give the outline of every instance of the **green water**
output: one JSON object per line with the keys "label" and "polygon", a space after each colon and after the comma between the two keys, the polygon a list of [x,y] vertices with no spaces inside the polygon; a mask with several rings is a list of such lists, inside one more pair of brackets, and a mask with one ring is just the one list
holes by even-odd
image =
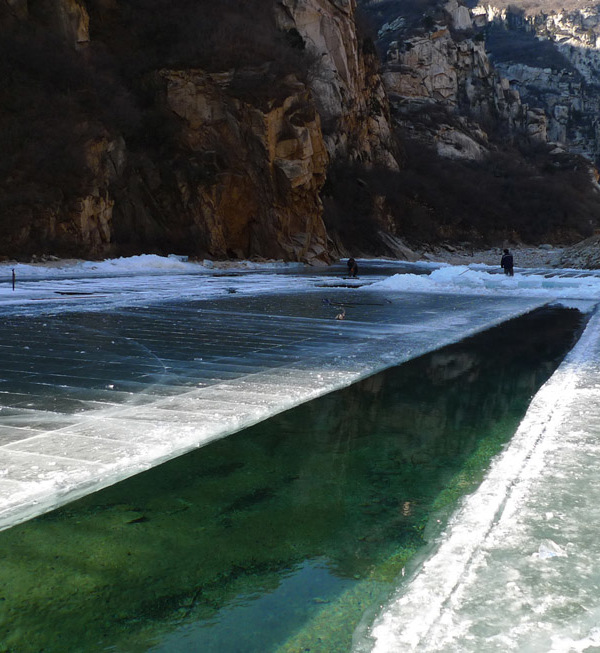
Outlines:
{"label": "green water", "polygon": [[0,651],[6,653],[119,651],[251,653],[350,650],[353,630],[402,580],[402,569],[438,530],[461,496],[475,488],[490,460],[510,438],[536,390],[547,379],[571,345],[582,315],[565,309],[547,309],[384,373],[295,409],[30,522],[0,533]]}

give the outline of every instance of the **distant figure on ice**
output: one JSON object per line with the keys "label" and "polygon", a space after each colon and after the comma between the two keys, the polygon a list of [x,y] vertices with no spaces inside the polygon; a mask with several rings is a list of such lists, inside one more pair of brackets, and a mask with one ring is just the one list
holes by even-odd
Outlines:
{"label": "distant figure on ice", "polygon": [[349,258],[347,264],[348,269],[348,273],[350,277],[356,277],[358,274],[358,266],[354,258]]}
{"label": "distant figure on ice", "polygon": [[509,276],[513,276],[514,272],[513,268],[514,264],[513,256],[508,249],[504,249],[503,254],[500,265],[504,269],[504,273]]}

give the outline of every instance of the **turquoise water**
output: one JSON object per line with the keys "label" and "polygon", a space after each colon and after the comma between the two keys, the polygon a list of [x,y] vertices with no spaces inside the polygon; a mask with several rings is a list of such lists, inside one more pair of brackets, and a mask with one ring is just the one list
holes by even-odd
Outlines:
{"label": "turquoise water", "polygon": [[82,651],[205,651],[234,652],[349,651],[353,630],[402,580],[402,571],[442,525],[459,498],[477,485],[489,461],[512,435],[533,395],[569,349],[582,320],[578,311],[546,309],[316,400],[30,522],[0,533],[0,651],[12,653]]}

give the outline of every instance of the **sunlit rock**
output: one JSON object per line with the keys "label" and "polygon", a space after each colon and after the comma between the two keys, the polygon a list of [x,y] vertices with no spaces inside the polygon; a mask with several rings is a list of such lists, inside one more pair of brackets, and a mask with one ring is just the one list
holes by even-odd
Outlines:
{"label": "sunlit rock", "polygon": [[325,0],[282,0],[277,16],[278,22],[282,30],[296,30],[300,35],[307,51],[313,58],[314,62],[308,84],[323,125],[324,141],[330,158],[342,157],[367,163],[379,163],[388,167],[398,167],[394,157],[387,98],[378,69],[378,63],[375,53],[365,54],[356,34],[355,16],[356,2],[352,0],[332,3]]}
{"label": "sunlit rock", "polygon": [[451,16],[454,28],[458,30],[464,30],[472,28],[472,21],[469,10],[467,7],[458,4],[457,0],[451,0],[444,5],[444,8]]}
{"label": "sunlit rock", "polygon": [[[329,158],[324,144],[319,117],[314,108],[308,89],[295,78],[288,79],[282,88],[279,101],[270,100],[263,106],[255,106],[224,92],[232,78],[222,77],[217,80],[200,70],[175,71],[165,70],[160,73],[166,84],[166,100],[170,108],[185,121],[182,136],[188,148],[197,153],[215,152],[215,176],[196,185],[181,175],[179,183],[179,191],[200,240],[213,256],[226,256],[231,250],[247,256],[258,247],[261,255],[272,257],[283,256],[297,260],[320,258],[328,260],[325,229],[321,218],[322,208],[319,195]],[[299,246],[292,236],[297,233],[307,234]]]}

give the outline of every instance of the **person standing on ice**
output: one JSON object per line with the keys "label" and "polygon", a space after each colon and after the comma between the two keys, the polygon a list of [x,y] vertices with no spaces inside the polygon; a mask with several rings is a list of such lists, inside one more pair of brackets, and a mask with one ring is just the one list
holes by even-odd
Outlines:
{"label": "person standing on ice", "polygon": [[349,258],[347,264],[348,269],[348,273],[350,277],[356,277],[358,274],[358,266],[354,258]]}
{"label": "person standing on ice", "polygon": [[504,249],[503,254],[500,265],[504,269],[504,273],[509,276],[514,276],[514,271],[513,267],[514,265],[514,261],[513,256],[508,249]]}

